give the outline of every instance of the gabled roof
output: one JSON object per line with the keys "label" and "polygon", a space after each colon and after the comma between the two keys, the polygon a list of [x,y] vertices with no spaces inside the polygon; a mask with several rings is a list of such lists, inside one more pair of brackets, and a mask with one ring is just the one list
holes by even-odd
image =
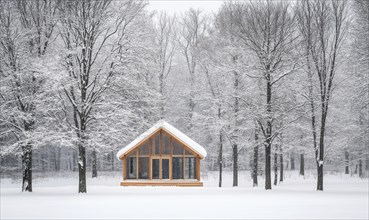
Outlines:
{"label": "gabled roof", "polygon": [[168,123],[163,120],[160,120],[153,126],[148,130],[142,134],[137,138],[125,147],[118,151],[117,156],[119,160],[124,154],[135,148],[139,145],[145,141],[155,133],[161,129],[165,130],[168,133],[180,141],[193,151],[199,155],[201,159],[206,158],[207,154],[206,150],[200,145],[187,136],[177,129]]}

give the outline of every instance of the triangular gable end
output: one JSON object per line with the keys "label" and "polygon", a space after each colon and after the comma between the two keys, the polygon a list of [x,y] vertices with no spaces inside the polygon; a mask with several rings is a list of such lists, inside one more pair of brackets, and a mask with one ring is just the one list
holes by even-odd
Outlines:
{"label": "triangular gable end", "polygon": [[182,144],[191,151],[192,151],[193,154],[198,155],[201,159],[205,158],[207,154],[205,149],[180,131],[168,123],[164,121],[161,120],[148,130],[142,134],[128,145],[120,150],[117,154],[117,158],[120,160],[126,155],[127,155],[134,150],[139,147],[143,143],[156,134],[161,130],[163,130]]}

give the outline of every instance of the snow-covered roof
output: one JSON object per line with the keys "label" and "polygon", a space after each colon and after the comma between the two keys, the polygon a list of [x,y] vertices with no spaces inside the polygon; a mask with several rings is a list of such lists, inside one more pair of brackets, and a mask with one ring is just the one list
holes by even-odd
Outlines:
{"label": "snow-covered roof", "polygon": [[202,158],[206,158],[207,154],[206,150],[200,145],[177,129],[168,123],[163,120],[160,120],[153,126],[125,147],[118,151],[117,156],[118,159],[126,153],[137,146],[142,143],[148,138],[156,132],[161,129],[165,130],[165,131],[173,136],[182,142],[188,147],[196,153]]}

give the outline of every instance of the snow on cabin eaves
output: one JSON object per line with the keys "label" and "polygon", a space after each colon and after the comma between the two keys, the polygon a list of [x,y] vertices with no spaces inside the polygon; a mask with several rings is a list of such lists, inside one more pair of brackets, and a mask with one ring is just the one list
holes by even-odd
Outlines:
{"label": "snow on cabin eaves", "polygon": [[117,155],[116,156],[120,161],[120,157],[129,151],[133,148],[134,148],[144,140],[160,129],[163,129],[184,143],[195,152],[198,153],[201,158],[206,158],[207,154],[206,150],[200,145],[187,136],[177,129],[168,123],[162,120],[161,120],[153,126],[125,147],[118,151]]}

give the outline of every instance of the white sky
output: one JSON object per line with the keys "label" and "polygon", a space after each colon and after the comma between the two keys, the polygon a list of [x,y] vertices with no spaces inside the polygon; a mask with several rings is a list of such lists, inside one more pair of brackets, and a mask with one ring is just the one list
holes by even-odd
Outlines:
{"label": "white sky", "polygon": [[146,8],[149,10],[166,11],[171,14],[175,14],[173,13],[179,14],[186,11],[190,8],[200,9],[208,13],[214,13],[218,11],[223,2],[223,0],[149,0],[149,6]]}

